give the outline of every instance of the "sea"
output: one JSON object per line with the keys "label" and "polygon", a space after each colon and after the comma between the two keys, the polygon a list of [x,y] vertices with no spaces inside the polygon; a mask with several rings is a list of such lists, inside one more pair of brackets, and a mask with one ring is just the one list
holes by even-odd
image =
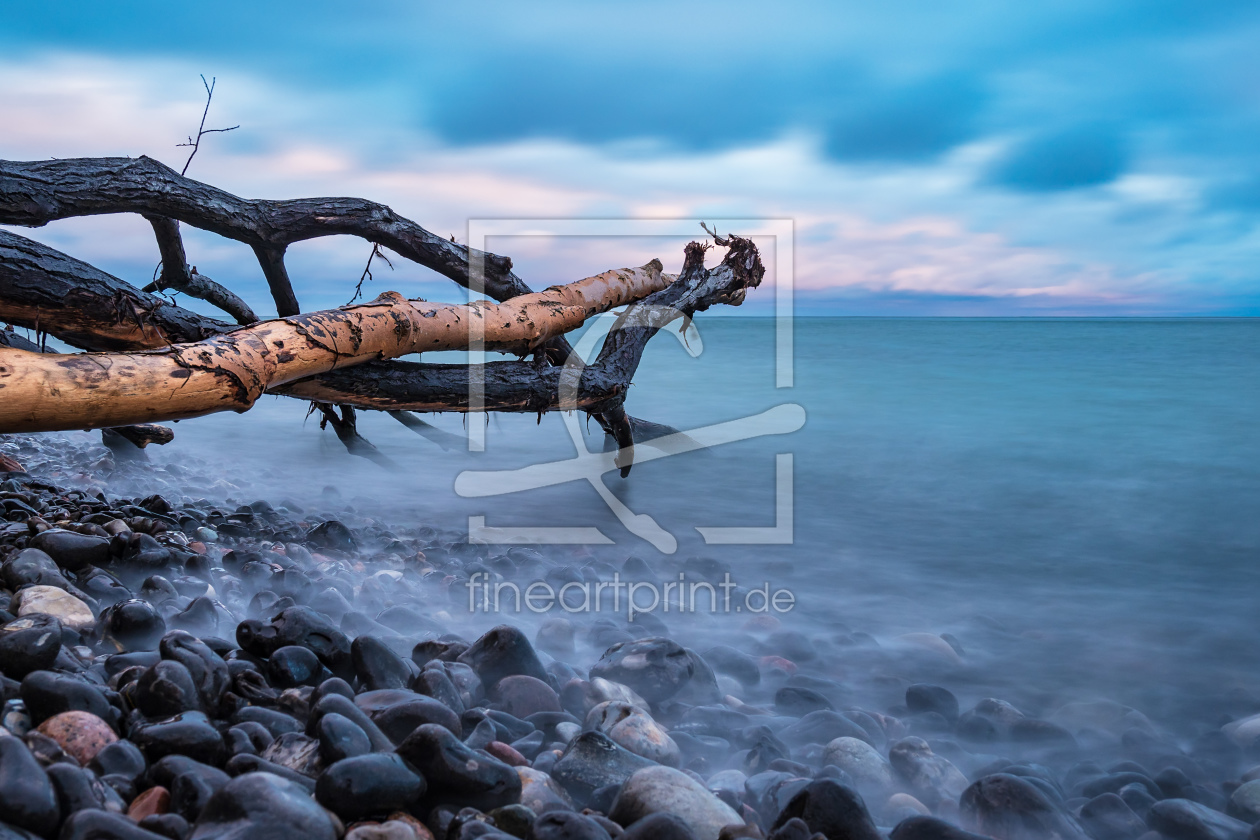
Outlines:
{"label": "sea", "polygon": [[[961,656],[948,677],[965,704],[992,695],[1042,715],[1065,702],[1105,699],[1137,710],[1191,737],[1260,706],[1260,322],[1254,319],[894,318],[797,317],[789,326],[770,318],[701,316],[686,333],[661,334],[651,342],[625,404],[631,415],[688,433],[635,447],[640,459],[626,478],[619,477],[597,426],[582,415],[424,415],[424,436],[382,413],[362,412],[359,431],[395,464],[391,469],[353,456],[296,400],[267,397],[245,415],[223,414],[179,422],[175,441],[152,456],[159,461],[198,459],[249,494],[384,518],[403,527],[430,526],[513,549],[503,538],[599,541],[597,547],[539,546],[565,557],[639,558],[640,576],[659,584],[719,570],[738,585],[734,605],[718,604],[701,589],[700,611],[655,615],[705,644],[734,638],[768,613],[801,644],[838,660],[832,677],[896,693],[896,675],[875,673],[837,652],[853,646],[921,646],[922,633],[948,637]],[[783,611],[743,596],[762,587],[792,603]],[[488,626],[518,616],[476,616]]]}

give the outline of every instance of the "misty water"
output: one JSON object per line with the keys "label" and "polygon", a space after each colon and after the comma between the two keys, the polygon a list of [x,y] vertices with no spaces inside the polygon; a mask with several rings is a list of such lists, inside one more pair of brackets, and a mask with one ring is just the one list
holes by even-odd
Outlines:
{"label": "misty water", "polygon": [[[648,515],[679,542],[669,555],[626,530],[586,480],[487,498],[460,498],[452,488],[463,471],[513,468],[574,457],[575,448],[560,416],[495,416],[485,425],[486,452],[468,453],[462,417],[428,416],[446,436],[447,450],[379,413],[362,415],[360,431],[400,465],[392,472],[352,456],[295,401],[268,397],[246,415],[219,415],[178,423],[175,442],[152,455],[159,462],[205,462],[192,496],[220,477],[243,489],[221,491],[242,503],[261,497],[414,527],[424,525],[467,534],[468,516],[484,516],[486,525],[596,527],[616,543],[590,550],[616,563],[632,554],[668,582],[695,556],[717,559],[739,585],[790,589],[797,603],[780,621],[809,641],[814,672],[848,686],[853,701],[893,709],[909,681],[938,681],[959,695],[964,710],[983,697],[1003,697],[1030,714],[1048,716],[1068,701],[1109,698],[1137,709],[1188,742],[1230,719],[1260,710],[1260,619],[1256,587],[1260,545],[1260,325],[1248,320],[900,319],[797,318],[793,388],[775,388],[775,322],[764,318],[700,318],[686,345],[663,334],[649,348],[626,405],[632,415],[685,430],[743,418],[786,403],[804,407],[804,428],[638,464],[627,480],[606,473],[604,483],[634,513]],[[791,545],[704,545],[695,527],[775,525],[775,454],[793,453],[794,533]],[[744,639],[747,614],[661,614],[657,614],[692,648]],[[534,628],[541,618],[530,613],[470,614],[453,603],[438,604],[467,637],[504,620]],[[912,633],[947,634],[964,653],[959,661],[899,638]],[[585,445],[598,452],[604,436],[581,419]],[[583,549],[557,547],[551,554],[581,562]],[[579,655],[589,666],[600,650]]]}

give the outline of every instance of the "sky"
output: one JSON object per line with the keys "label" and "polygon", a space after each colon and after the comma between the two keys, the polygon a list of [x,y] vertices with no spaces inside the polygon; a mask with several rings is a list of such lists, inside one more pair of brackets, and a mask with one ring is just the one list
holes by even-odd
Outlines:
{"label": "sky", "polygon": [[[662,218],[794,220],[793,282],[797,315],[1260,315],[1260,14],[1260,4],[1230,0],[1060,0],[1042,5],[1000,2],[556,3],[221,2],[212,5],[145,2],[38,4],[0,0],[0,158],[151,156],[180,169],[205,102],[200,75],[218,80],[207,126],[240,128],[207,137],[188,174],[245,197],[359,195],[381,201],[438,233],[467,241],[469,219]],[[657,257],[677,269],[684,241],[626,237],[581,240],[514,237],[489,242],[536,288]],[[157,249],[144,220],[120,216],[62,221],[25,233],[138,284],[149,281]],[[362,241],[337,238],[293,246],[289,267],[304,309],[344,304],[371,251]],[[188,233],[190,261],[265,312],[271,306],[249,249],[205,233]],[[395,269],[377,263],[367,289],[434,297],[453,294],[430,273],[394,260]],[[774,296],[752,295],[745,310],[766,315]]]}

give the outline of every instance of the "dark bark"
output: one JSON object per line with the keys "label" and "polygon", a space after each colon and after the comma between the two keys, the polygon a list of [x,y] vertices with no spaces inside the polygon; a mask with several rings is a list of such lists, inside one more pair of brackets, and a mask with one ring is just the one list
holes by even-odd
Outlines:
{"label": "dark bark", "polygon": [[130,426],[115,427],[111,430],[126,439],[139,448],[143,449],[150,444],[164,445],[174,440],[174,432],[167,427],[156,424],[138,424]]}
{"label": "dark bark", "polygon": [[[330,424],[341,443],[346,447],[349,454],[370,460],[382,467],[397,469],[397,464],[358,433],[356,412],[353,407],[343,405],[338,407],[326,403],[312,402],[312,411],[318,411],[321,415],[320,428],[325,429]],[[340,417],[336,411],[340,408]]]}
{"label": "dark bark", "polygon": [[51,334],[75,346],[88,350],[107,351],[162,348],[172,343],[197,341],[234,329],[231,325],[190,312],[134,287],[94,267],[27,238],[0,229],[0,320]]}
{"label": "dark bark", "polygon": [[[355,235],[381,245],[468,287],[470,249],[430,232],[382,204],[357,198],[315,198],[277,201],[245,199],[183,176],[157,161],[144,157],[138,158],[91,158],[24,162],[0,161],[0,223],[36,227],[54,220],[80,216],[132,212],[152,216],[164,216],[270,252],[281,251],[292,243],[330,235]],[[532,291],[512,273],[510,258],[486,253],[484,257],[484,292],[499,302]]]}
{"label": "dark bark", "polygon": [[162,263],[158,279],[141,290],[147,292],[154,292],[172,289],[212,304],[230,315],[241,325],[251,324],[259,319],[245,302],[229,290],[189,266],[177,221],[164,217],[148,216],[157,240]]}
{"label": "dark bark", "polygon": [[253,249],[259,262],[277,308],[277,316],[284,317],[300,314],[301,310],[292,287],[284,262],[285,246],[270,246],[254,245]]}

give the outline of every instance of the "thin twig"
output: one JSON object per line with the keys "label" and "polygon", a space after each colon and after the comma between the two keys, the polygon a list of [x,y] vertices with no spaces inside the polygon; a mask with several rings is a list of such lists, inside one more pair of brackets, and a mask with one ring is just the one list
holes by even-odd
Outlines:
{"label": "thin twig", "polygon": [[187,143],[177,144],[177,147],[191,147],[192,150],[180,174],[185,175],[193,158],[199,149],[200,140],[207,133],[222,133],[237,129],[239,125],[226,128],[210,129],[204,128],[212,98],[217,77],[212,77],[211,81],[207,83],[202,73],[201,79],[207,92],[207,99],[196,138],[189,136]]}
{"label": "thin twig", "polygon": [[373,247],[366,265],[356,286],[354,294],[350,300],[346,305],[353,303],[361,296],[363,283],[367,280],[372,280],[373,276],[371,270],[372,261],[377,258],[383,259],[392,271],[394,268],[391,261],[381,250],[379,244],[373,242]]}

